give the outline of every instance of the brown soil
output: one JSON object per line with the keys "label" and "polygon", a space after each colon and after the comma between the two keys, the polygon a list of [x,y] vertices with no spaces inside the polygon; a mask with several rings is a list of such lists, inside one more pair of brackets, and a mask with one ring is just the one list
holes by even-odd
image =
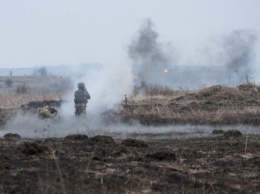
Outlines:
{"label": "brown soil", "polygon": [[133,139],[123,140],[114,140],[108,136],[98,136],[90,138],[79,135],[71,135],[61,139],[53,138],[42,140],[23,139],[16,141],[8,141],[0,138],[0,172],[1,182],[0,193],[122,193],[260,193],[260,135],[240,136],[234,139],[226,138],[223,134],[205,138],[199,138],[180,140],[158,140],[142,141]]}

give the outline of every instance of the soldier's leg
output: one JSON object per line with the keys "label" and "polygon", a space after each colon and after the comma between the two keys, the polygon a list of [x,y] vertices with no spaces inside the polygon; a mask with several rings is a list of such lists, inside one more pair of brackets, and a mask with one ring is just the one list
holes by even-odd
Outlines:
{"label": "soldier's leg", "polygon": [[86,117],[86,109],[84,109],[81,114],[83,116],[81,117]]}
{"label": "soldier's leg", "polygon": [[76,108],[75,111],[75,116],[79,116],[80,114],[80,109]]}

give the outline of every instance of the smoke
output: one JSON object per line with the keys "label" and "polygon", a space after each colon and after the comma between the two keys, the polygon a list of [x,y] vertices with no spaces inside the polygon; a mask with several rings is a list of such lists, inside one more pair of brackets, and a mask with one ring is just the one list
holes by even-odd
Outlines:
{"label": "smoke", "polygon": [[[78,133],[90,136],[97,134],[103,134],[108,131],[106,123],[102,123],[102,113],[110,109],[117,109],[120,107],[125,95],[130,95],[133,89],[133,85],[131,69],[130,65],[112,64],[114,65],[102,64],[84,64],[80,65],[70,66],[71,70],[70,79],[73,83],[73,89],[67,93],[66,100],[58,110],[57,118],[51,119],[42,119],[38,118],[37,114],[33,114],[20,112],[15,116],[9,119],[2,133],[9,133],[7,132],[17,133],[24,137],[38,138],[57,137],[63,137],[69,134],[73,134]],[[84,82],[87,89],[91,96],[91,98],[87,105],[87,118],[78,118],[74,116],[75,109],[74,106],[74,91],[77,90],[77,86],[78,82]]]}
{"label": "smoke", "polygon": [[124,96],[132,93],[133,84],[133,80],[131,70],[129,65],[119,65],[115,64],[109,65],[95,64],[91,65],[87,64],[88,65],[82,65],[77,67],[73,66],[71,78],[73,80],[74,90],[68,94],[68,102],[62,106],[62,111],[65,115],[72,116],[74,113],[74,92],[77,88],[77,82],[84,82],[87,89],[91,97],[88,104],[87,111],[93,114],[98,115],[104,111],[110,109],[114,109],[124,100]]}
{"label": "smoke", "polygon": [[[133,63],[103,64],[86,64],[70,67],[70,78],[73,83],[73,90],[67,93],[66,101],[59,110],[59,118],[52,120],[41,120],[36,115],[26,114],[19,114],[8,121],[4,131],[16,132],[25,136],[50,137],[63,136],[72,133],[84,133],[91,135],[96,132],[105,133],[117,128],[118,132],[122,132],[122,126],[107,126],[101,123],[101,113],[110,109],[117,109],[124,99],[125,95],[131,96],[134,88],[139,86],[143,83],[174,87],[188,89],[216,84],[227,84],[230,74],[238,76],[238,83],[243,83],[247,74],[253,73],[254,55],[254,51],[256,39],[255,35],[247,31],[235,31],[228,35],[222,37],[217,43],[217,49],[210,49],[214,57],[204,61],[202,67],[190,66],[186,66],[182,64],[177,64],[176,52],[172,53],[170,48],[159,42],[159,35],[154,29],[152,21],[148,19],[144,22],[139,31],[130,44],[128,48],[128,55]],[[87,106],[87,119],[78,119],[74,117],[74,92],[77,88],[77,82],[84,82],[91,97]],[[215,67],[207,66],[213,61],[219,65]],[[142,132],[144,128],[140,126]]]}
{"label": "smoke", "polygon": [[251,74],[253,69],[254,51],[256,40],[256,36],[248,31],[238,30],[234,31],[229,35],[223,37],[222,44],[221,43],[222,49],[221,58],[228,72],[233,73],[237,73],[238,75],[239,81],[244,82],[247,75]]}
{"label": "smoke", "polygon": [[170,81],[168,74],[172,67],[173,60],[168,53],[164,51],[162,44],[158,42],[158,33],[154,30],[154,26],[151,20],[147,19],[143,24],[138,34],[135,38],[131,43],[128,49],[128,56],[132,59],[133,65],[133,69],[132,69],[134,76],[135,80],[134,80],[136,87],[142,83],[150,84],[169,85]]}
{"label": "smoke", "polygon": [[[17,133],[23,137],[21,138],[39,138],[41,139],[57,137],[56,138],[68,136],[67,135],[71,134],[84,134],[91,137],[97,135],[107,135],[111,136],[116,139],[130,138],[143,139],[181,139],[199,137],[204,137],[210,135],[215,126],[201,125],[188,125],[160,126],[143,126],[139,124],[131,125],[133,126],[118,124],[106,126],[101,124],[99,125],[94,121],[72,117],[68,119],[57,118],[51,119],[41,119],[37,117],[37,115],[28,113],[26,114],[22,113],[18,113],[17,115],[9,120],[4,129],[5,130],[0,130],[0,137],[2,137],[8,133]],[[243,133],[248,133],[248,128],[238,125],[232,126],[221,126],[223,130],[229,130],[235,128],[239,130]],[[250,127],[250,133],[259,133],[260,131],[259,127]]]}

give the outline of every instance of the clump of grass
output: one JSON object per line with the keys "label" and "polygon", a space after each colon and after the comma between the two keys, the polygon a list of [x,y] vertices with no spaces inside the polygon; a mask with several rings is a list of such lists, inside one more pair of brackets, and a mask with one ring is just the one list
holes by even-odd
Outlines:
{"label": "clump of grass", "polygon": [[141,93],[147,96],[160,96],[158,95],[165,96],[172,96],[176,94],[176,91],[171,88],[167,86],[164,86],[151,84],[147,85],[149,84],[142,83],[140,87],[135,88],[134,95],[137,95]]}
{"label": "clump of grass", "polygon": [[43,101],[48,100],[46,101],[53,100],[61,100],[63,99],[65,95],[63,93],[55,92],[44,92],[40,93],[23,93],[19,94],[9,93],[0,94],[0,102],[1,100],[0,108],[5,109],[13,109],[18,108],[22,105],[28,104],[29,102],[34,101]]}

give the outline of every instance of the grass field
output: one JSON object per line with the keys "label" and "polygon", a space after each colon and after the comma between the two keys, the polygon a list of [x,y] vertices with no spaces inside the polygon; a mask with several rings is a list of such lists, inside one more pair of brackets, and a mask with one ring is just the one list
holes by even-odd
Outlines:
{"label": "grass field", "polygon": [[[22,105],[24,105],[32,101],[55,100],[62,100],[65,98],[67,90],[71,89],[72,85],[69,78],[56,76],[13,76],[11,79],[9,75],[4,77],[0,77],[0,108],[5,109],[11,109],[18,108]],[[5,80],[12,79],[13,84],[10,87],[5,84]]]}
{"label": "grass field", "polygon": [[146,88],[138,92],[133,96],[128,99],[127,103],[124,103],[123,108],[120,113],[125,119],[135,119],[140,120],[141,123],[151,125],[175,124],[178,123],[207,124],[239,124],[256,125],[260,124],[260,87],[251,83],[247,83],[234,87],[222,86],[218,85],[194,91],[170,91],[166,88],[165,92],[162,87],[161,94],[156,87],[151,87],[150,90]]}

